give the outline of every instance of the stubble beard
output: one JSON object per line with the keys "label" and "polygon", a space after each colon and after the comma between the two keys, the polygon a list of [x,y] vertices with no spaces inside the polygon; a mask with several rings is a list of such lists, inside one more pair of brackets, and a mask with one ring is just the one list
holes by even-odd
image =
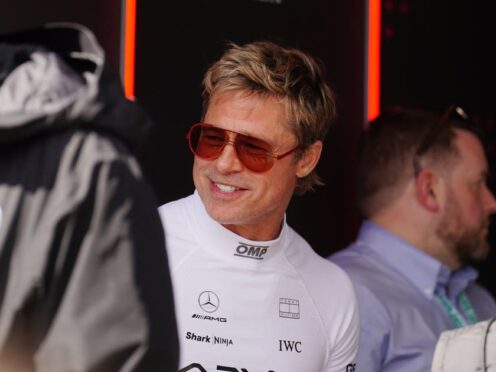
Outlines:
{"label": "stubble beard", "polygon": [[445,245],[452,253],[461,267],[471,265],[475,265],[484,261],[488,256],[490,252],[490,248],[485,232],[489,225],[489,217],[485,218],[478,226],[468,226],[463,223],[461,219],[459,205],[453,197],[450,197],[447,204],[448,206],[443,218],[442,219],[437,230],[438,236]]}

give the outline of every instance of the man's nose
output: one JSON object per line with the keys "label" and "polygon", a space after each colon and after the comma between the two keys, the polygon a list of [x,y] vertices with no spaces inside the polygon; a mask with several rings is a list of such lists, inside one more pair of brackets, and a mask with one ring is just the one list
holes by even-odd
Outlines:
{"label": "man's nose", "polygon": [[496,200],[493,193],[492,193],[490,189],[486,186],[486,190],[484,202],[485,204],[485,208],[488,212],[488,214],[494,214],[496,211]]}
{"label": "man's nose", "polygon": [[244,169],[244,167],[239,158],[237,154],[233,140],[227,140],[219,156],[215,161],[216,163],[215,165],[219,172],[223,174],[227,174],[231,173],[240,172]]}

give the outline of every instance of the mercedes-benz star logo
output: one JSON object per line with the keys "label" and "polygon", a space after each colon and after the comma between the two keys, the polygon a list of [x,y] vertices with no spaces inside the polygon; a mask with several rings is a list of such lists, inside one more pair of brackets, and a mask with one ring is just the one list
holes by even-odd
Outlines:
{"label": "mercedes-benz star logo", "polygon": [[205,312],[210,313],[215,312],[218,308],[220,304],[220,302],[218,296],[213,292],[209,291],[203,291],[199,296],[198,301],[199,305]]}

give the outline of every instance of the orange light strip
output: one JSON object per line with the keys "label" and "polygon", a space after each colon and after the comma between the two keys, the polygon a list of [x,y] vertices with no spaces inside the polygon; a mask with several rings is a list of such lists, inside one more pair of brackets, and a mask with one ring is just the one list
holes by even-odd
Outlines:
{"label": "orange light strip", "polygon": [[135,53],[136,31],[136,0],[126,0],[125,7],[125,25],[124,56],[124,89],[126,97],[132,100],[135,98]]}
{"label": "orange light strip", "polygon": [[368,24],[369,28],[368,33],[368,112],[367,116],[369,121],[374,119],[380,114],[380,72],[381,62],[380,58],[381,38],[381,0],[369,0],[369,20]]}

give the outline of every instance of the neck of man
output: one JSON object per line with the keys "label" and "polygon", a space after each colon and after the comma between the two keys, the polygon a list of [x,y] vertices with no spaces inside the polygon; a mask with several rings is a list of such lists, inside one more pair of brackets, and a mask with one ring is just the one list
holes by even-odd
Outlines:
{"label": "neck of man", "polygon": [[429,215],[424,211],[414,206],[402,207],[397,207],[393,206],[377,213],[369,218],[374,223],[399,237],[403,240],[434,258],[442,263],[452,270],[460,269],[460,264],[456,258],[454,252],[454,248],[448,246],[437,234],[437,227],[439,223],[435,216]]}
{"label": "neck of man", "polygon": [[256,241],[268,241],[273,240],[279,237],[282,227],[283,221],[282,219],[279,225],[275,224],[276,225],[268,224],[263,225],[249,224],[223,224],[222,226],[234,233],[240,236],[249,240]]}

